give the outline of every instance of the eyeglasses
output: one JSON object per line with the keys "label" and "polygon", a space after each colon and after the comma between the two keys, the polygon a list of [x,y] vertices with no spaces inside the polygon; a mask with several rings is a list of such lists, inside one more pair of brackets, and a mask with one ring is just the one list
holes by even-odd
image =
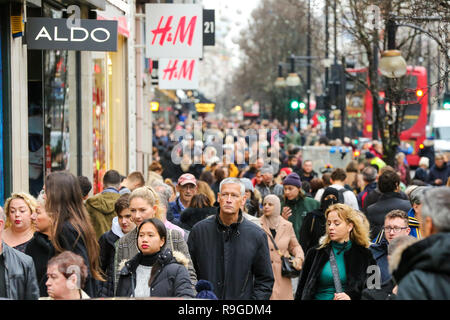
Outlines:
{"label": "eyeglasses", "polygon": [[397,227],[384,227],[385,232],[388,233],[391,231],[395,231],[393,232],[396,233],[401,232],[399,231],[409,228],[407,227],[399,227],[395,226]]}

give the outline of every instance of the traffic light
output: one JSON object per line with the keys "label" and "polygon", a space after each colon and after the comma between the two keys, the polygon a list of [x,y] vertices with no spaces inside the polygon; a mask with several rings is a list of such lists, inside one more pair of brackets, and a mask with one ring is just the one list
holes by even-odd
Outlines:
{"label": "traffic light", "polygon": [[150,102],[150,108],[152,112],[156,112],[159,111],[159,102],[155,101],[151,101],[153,102]]}
{"label": "traffic light", "polygon": [[450,92],[446,92],[445,94],[444,92],[443,101],[443,109],[447,109],[446,110],[450,109]]}
{"label": "traffic light", "polygon": [[298,100],[293,99],[293,100],[290,101],[290,108],[294,110],[298,109],[299,108],[299,104],[300,104]]}

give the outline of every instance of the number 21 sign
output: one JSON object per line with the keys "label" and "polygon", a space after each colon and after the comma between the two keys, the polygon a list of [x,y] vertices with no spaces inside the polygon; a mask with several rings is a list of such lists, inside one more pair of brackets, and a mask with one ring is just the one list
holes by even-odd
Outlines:
{"label": "number 21 sign", "polygon": [[161,4],[145,3],[146,19],[146,57],[154,59],[165,58],[201,58],[203,49],[203,7],[199,4]]}

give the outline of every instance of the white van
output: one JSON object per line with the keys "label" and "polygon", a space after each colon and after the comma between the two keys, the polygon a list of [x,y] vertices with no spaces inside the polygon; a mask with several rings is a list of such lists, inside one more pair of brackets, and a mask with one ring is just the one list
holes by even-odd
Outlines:
{"label": "white van", "polygon": [[436,152],[450,152],[450,110],[433,110],[430,115],[430,119],[428,128],[429,132],[428,131],[428,136],[434,136],[434,148]]}

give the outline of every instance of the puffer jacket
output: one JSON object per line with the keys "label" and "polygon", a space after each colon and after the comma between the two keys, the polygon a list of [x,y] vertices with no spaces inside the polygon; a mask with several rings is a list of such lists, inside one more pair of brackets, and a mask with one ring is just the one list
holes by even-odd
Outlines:
{"label": "puffer jacket", "polygon": [[202,220],[196,224],[189,235],[188,243],[190,252],[198,278],[210,281],[213,285],[215,295],[222,300],[267,300],[271,297],[274,280],[267,237],[264,231],[254,223],[244,218],[240,210],[238,222],[228,226],[224,225],[221,221],[218,212],[215,216]]}
{"label": "puffer jacket", "polygon": [[[195,298],[195,293],[189,278],[189,274],[187,270],[188,260],[181,252],[173,252],[169,249],[166,249],[161,252],[152,268],[149,283],[149,297],[176,297]],[[117,297],[134,297],[136,284],[136,271],[142,254],[140,252],[129,261],[128,261],[120,272],[120,276],[116,293]]]}
{"label": "puffer jacket", "polygon": [[[114,268],[114,286],[117,288],[120,272],[126,262],[139,253],[139,250],[137,246],[137,227],[117,241],[115,245]],[[189,262],[188,265],[188,269],[193,288],[197,282],[196,272],[192,263],[187,244],[182,235],[179,231],[172,229],[167,229],[167,240],[163,248],[169,248],[173,251],[178,251],[184,254],[187,258]]]}
{"label": "puffer jacket", "polygon": [[393,271],[393,277],[398,284],[398,289],[397,300],[450,300],[450,232],[446,231],[432,235],[406,248],[402,254],[398,267]]}
{"label": "puffer jacket", "polygon": [[112,223],[113,218],[117,216],[114,209],[115,204],[120,195],[119,191],[111,192],[107,192],[111,189],[107,189],[101,193],[94,196],[86,200],[86,208],[91,218],[91,221],[98,239],[106,232],[111,229]]}
{"label": "puffer jacket", "polygon": [[2,242],[2,253],[4,258],[5,270],[5,277],[7,298],[15,300],[39,300],[39,289],[36,277],[35,266],[31,257],[8,246],[6,243]]}

